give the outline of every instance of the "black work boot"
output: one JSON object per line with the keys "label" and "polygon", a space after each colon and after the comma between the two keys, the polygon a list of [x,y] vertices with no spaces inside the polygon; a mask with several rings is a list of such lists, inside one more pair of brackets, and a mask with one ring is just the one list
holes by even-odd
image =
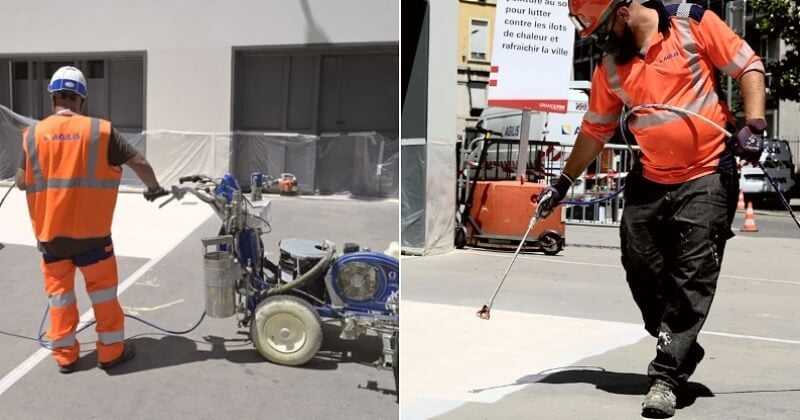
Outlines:
{"label": "black work boot", "polygon": [[123,351],[121,355],[117,358],[111,361],[107,362],[98,362],[98,366],[100,369],[107,370],[119,365],[134,358],[135,356],[135,346],[131,343],[125,343]]}
{"label": "black work boot", "polygon": [[660,379],[655,379],[652,383],[649,391],[645,397],[642,407],[642,416],[648,418],[670,418],[675,414],[676,398],[673,388],[669,383]]}
{"label": "black work boot", "polygon": [[65,365],[59,365],[59,372],[63,374],[68,374],[74,372],[76,369],[77,363],[77,359],[75,362]]}

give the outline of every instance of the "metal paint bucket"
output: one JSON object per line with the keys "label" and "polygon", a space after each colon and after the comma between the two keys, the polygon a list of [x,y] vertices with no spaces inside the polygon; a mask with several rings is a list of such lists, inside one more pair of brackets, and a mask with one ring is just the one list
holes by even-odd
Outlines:
{"label": "metal paint bucket", "polygon": [[[218,237],[202,239],[203,249],[205,305],[206,315],[215,318],[227,318],[233,316],[236,311],[235,288],[236,281],[240,273],[240,268],[234,258],[233,251],[233,237],[228,235]],[[210,246],[214,247],[211,251],[207,250]]]}

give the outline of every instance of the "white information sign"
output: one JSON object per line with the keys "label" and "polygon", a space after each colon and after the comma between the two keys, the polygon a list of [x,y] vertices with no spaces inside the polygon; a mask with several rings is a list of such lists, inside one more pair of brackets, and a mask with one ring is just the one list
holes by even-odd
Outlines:
{"label": "white information sign", "polygon": [[550,112],[567,113],[568,95],[573,53],[575,30],[569,18],[567,0],[498,0],[497,4],[488,97],[488,105]]}

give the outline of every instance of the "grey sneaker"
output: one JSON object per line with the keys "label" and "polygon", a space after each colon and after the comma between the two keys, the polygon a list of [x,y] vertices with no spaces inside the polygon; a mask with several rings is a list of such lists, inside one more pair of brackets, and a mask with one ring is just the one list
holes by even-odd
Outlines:
{"label": "grey sneaker", "polygon": [[656,378],[652,383],[649,391],[645,397],[642,407],[642,416],[648,418],[671,418],[675,413],[676,397],[671,385],[664,381]]}

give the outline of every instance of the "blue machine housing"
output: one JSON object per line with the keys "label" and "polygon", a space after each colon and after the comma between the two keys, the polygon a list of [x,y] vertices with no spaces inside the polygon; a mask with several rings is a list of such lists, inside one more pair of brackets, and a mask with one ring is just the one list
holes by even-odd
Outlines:
{"label": "blue machine housing", "polygon": [[[365,315],[372,313],[379,313],[386,314],[387,310],[386,305],[388,298],[399,290],[399,263],[397,259],[377,252],[353,252],[341,256],[332,264],[326,276],[326,280],[330,280],[329,287],[339,299],[342,307],[337,309],[339,305],[329,302],[323,305],[313,305],[321,317],[338,318],[342,315],[341,309],[350,313],[361,313]],[[352,262],[356,262],[377,268],[378,288],[372,297],[363,301],[349,299],[339,287],[337,280],[343,268]],[[236,235],[239,261],[245,266],[249,260],[253,267],[252,275],[256,281],[252,282],[252,286],[263,291],[270,287],[263,277],[262,264],[263,251],[257,230],[247,226]],[[225,198],[229,204],[233,199],[233,192],[242,190],[234,175],[226,172],[214,193]],[[254,295],[247,299],[246,307],[253,314],[261,300],[260,296]]]}
{"label": "blue machine housing", "polygon": [[215,194],[225,197],[228,203],[232,202],[233,196],[233,192],[241,189],[234,175],[230,173],[225,173],[222,178],[220,185],[215,189]]}
{"label": "blue machine housing", "polygon": [[[381,312],[386,312],[385,304],[390,295],[397,292],[399,288],[399,265],[398,260],[382,253],[370,252],[356,252],[343,255],[335,261],[328,274],[331,280],[330,285],[335,292],[343,301],[347,310],[368,312],[372,311]],[[337,280],[344,266],[354,262],[358,262],[378,268],[378,288],[373,298],[363,301],[348,299],[339,287]]]}

